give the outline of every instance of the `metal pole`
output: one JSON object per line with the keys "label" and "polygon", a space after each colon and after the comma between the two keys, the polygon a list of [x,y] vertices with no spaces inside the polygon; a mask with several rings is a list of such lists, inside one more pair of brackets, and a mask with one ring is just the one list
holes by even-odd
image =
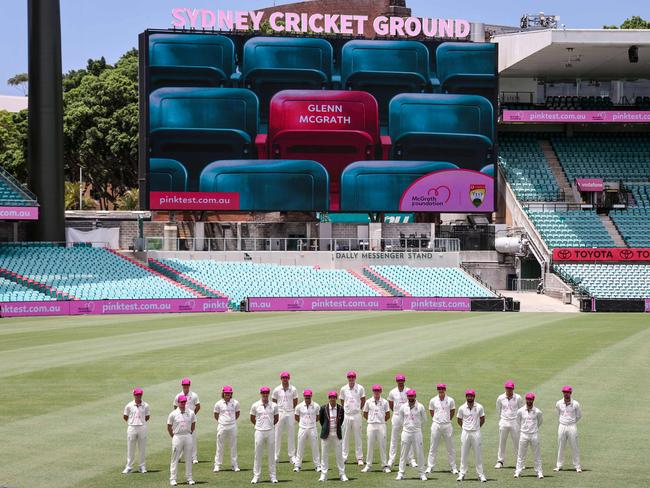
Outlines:
{"label": "metal pole", "polygon": [[83,170],[81,165],[79,169],[80,173],[79,179],[80,183],[79,194],[79,210],[83,210],[82,206],[83,196]]}

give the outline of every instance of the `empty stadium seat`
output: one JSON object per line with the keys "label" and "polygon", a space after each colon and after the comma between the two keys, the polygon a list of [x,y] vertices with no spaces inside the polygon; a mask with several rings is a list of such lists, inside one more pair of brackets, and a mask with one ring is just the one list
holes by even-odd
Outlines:
{"label": "empty stadium seat", "polygon": [[151,191],[178,191],[183,192],[187,191],[187,184],[188,176],[186,168],[178,161],[170,159],[151,158],[149,168],[149,187]]}
{"label": "empty stadium seat", "polygon": [[455,164],[444,162],[414,161],[363,161],[353,163],[346,167],[341,178],[341,211],[398,211],[402,194],[417,179],[427,174],[444,169],[458,169]]}
{"label": "empty stadium seat", "polygon": [[246,89],[228,88],[160,88],[150,95],[150,139],[151,157],[176,160],[181,162],[188,171],[188,190],[197,190],[199,175],[206,164],[219,159],[246,159],[256,156],[254,143],[258,128],[258,100],[254,93]]}
{"label": "empty stadium seat", "polygon": [[493,43],[466,43],[444,42],[436,49],[437,75],[440,81],[440,89],[442,93],[467,94],[475,94],[490,97],[494,96],[497,85],[497,62],[496,51],[497,45]]}
{"label": "empty stadium seat", "polygon": [[540,210],[525,209],[531,220],[550,249],[558,247],[616,247],[615,243],[605,228],[595,211],[575,210],[544,211]]}
{"label": "empty stadium seat", "polygon": [[435,297],[458,297],[481,298],[495,297],[492,293],[481,285],[469,275],[459,268],[435,267],[382,266],[370,266],[370,269],[387,279],[412,296]]}
{"label": "empty stadium seat", "polygon": [[329,207],[329,188],[328,173],[322,165],[314,161],[304,160],[229,160],[212,162],[203,170],[200,180],[200,192],[239,192],[240,210],[271,211],[327,211]]}
{"label": "empty stadium seat", "polygon": [[646,264],[555,264],[552,269],[566,281],[577,287],[591,296],[598,298],[627,299],[644,299],[650,297],[650,266]]}
{"label": "empty stadium seat", "polygon": [[252,90],[260,97],[261,107],[261,115],[266,121],[269,103],[274,94],[280,91],[290,89],[325,89],[331,86],[332,76],[333,54],[332,46],[325,39],[307,38],[277,37],[253,37],[244,44],[241,80],[242,86]]}
{"label": "empty stadium seat", "polygon": [[392,144],[392,159],[405,160],[425,160],[449,161],[465,169],[479,170],[490,162],[494,136],[493,108],[490,102],[484,97],[473,95],[408,94],[403,94],[395,97],[390,104],[390,115],[389,132]]}
{"label": "empty stadium seat", "polygon": [[[354,40],[345,44],[342,49],[341,72],[341,84],[346,89],[366,91],[370,93],[377,99],[379,106],[380,119],[387,122],[389,101],[395,96],[401,93],[419,93],[432,90],[432,81],[429,71],[429,51],[422,43],[415,41],[394,41]],[[433,82],[437,90],[437,81],[434,77]]]}
{"label": "empty stadium seat", "polygon": [[627,184],[626,189],[632,194],[633,202],[625,210],[614,210],[609,214],[620,234],[628,245],[632,247],[650,247],[650,186],[639,184],[635,185]]}
{"label": "empty stadium seat", "polygon": [[4,168],[0,167],[0,206],[38,206],[35,196],[24,187],[12,176],[7,172]]}
{"label": "empty stadium seat", "polygon": [[27,287],[4,278],[0,277],[0,302],[18,302],[41,301],[51,301],[56,300],[56,298],[35,289]]}
{"label": "empty stadium seat", "polygon": [[367,92],[327,90],[329,91],[303,90],[287,90],[279,93],[272,98],[268,134],[259,136],[257,141],[259,154],[267,154],[270,159],[302,159],[319,161],[329,173],[331,194],[330,209],[338,210],[340,176],[346,165],[360,160],[386,158],[389,145],[388,138],[380,136],[376,100]]}
{"label": "empty stadium seat", "polygon": [[148,54],[149,72],[149,87],[151,91],[164,87],[184,87],[188,86],[209,87],[217,87],[230,84],[232,75],[235,71],[235,46],[230,38],[220,35],[177,33],[169,34],[159,33],[149,35],[149,50]]}

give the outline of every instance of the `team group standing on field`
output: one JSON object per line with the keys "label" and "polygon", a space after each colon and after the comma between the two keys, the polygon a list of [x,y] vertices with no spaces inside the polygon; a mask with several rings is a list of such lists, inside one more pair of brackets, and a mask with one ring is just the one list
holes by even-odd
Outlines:
{"label": "team group standing on field", "polygon": [[[454,399],[446,394],[446,384],[437,384],[437,395],[430,399],[428,407],[432,420],[428,455],[425,460],[423,430],[427,415],[425,408],[417,399],[416,391],[405,386],[406,376],[399,374],[394,378],[397,384],[384,399],[382,385],[372,385],[372,398],[367,399],[364,387],[356,382],[357,373],[351,370],[347,374],[348,383],[338,391],[329,391],[326,405],[320,405],[313,401],[313,390],[305,389],[300,404],[298,389],[290,383],[290,373],[281,373],[281,384],[272,390],[267,386],[260,387],[260,399],[250,407],[250,421],[254,426],[254,455],[252,484],[258,483],[262,475],[263,456],[266,451],[270,481],[277,484],[276,465],[280,459],[282,439],[286,433],[288,455],[296,473],[301,471],[306,447],[310,446],[314,470],[320,473],[319,481],[327,481],[330,451],[334,452],[339,480],[348,481],[345,464],[350,456],[350,443],[354,442],[354,458],[365,474],[373,469],[375,447],[379,450],[380,466],[383,473],[390,473],[396,459],[399,441],[401,445],[396,480],[403,480],[408,465],[416,469],[422,481],[435,469],[439,443],[444,440],[450,470],[460,482],[467,476],[470,454],[473,450],[476,473],[481,482],[487,481],[482,462],[481,429],[485,421],[484,407],[476,401],[476,392],[471,389],[465,391],[466,402],[457,409]],[[495,469],[504,467],[507,439],[511,438],[516,454],[515,479],[524,471],[527,448],[531,447],[537,478],[543,478],[539,432],[543,419],[542,411],[534,405],[535,393],[526,393],[525,400],[515,391],[515,384],[508,380],[504,385],[505,392],[496,399],[496,412],[499,418],[499,444]],[[201,408],[198,395],[190,389],[190,378],[181,380],[182,391],[175,396],[172,410],[167,419],[167,430],[172,440],[170,485],[177,486],[177,468],[182,455],[185,462],[185,477],[189,485],[194,485],[192,465],[198,463],[197,453],[196,416]],[[216,452],[213,472],[220,472],[228,447],[232,471],[239,472],[237,449],[237,424],[240,414],[240,403],[234,398],[232,386],[223,386],[221,399],[215,404],[213,411],[217,423]],[[134,399],[125,406],[123,417],[127,424],[127,464],[122,473],[132,473],[137,450],[140,473],[147,473],[145,459],[147,431],[146,423],[151,419],[149,405],[142,400],[143,390],[137,387],[133,392]],[[556,404],[558,419],[558,452],[555,472],[562,468],[566,444],[570,444],[575,471],[581,472],[577,435],[577,423],[581,417],[581,405],[572,398],[572,388],[565,385],[562,389],[563,397]],[[461,429],[460,470],[456,465],[452,422],[455,416]],[[367,453],[364,461],[361,434],[363,417],[366,421]],[[387,453],[387,423],[391,419],[391,439]],[[295,429],[298,423],[297,448]],[[321,426],[319,435],[316,424]]]}

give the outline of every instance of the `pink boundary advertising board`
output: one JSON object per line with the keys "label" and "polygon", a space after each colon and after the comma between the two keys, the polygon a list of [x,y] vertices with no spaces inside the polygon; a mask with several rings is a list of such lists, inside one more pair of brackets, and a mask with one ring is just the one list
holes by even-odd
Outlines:
{"label": "pink boundary advertising board", "polygon": [[650,298],[646,298],[648,299],[645,299],[645,312],[650,313]]}
{"label": "pink boundary advertising board", "polygon": [[227,298],[205,299],[200,298],[194,299],[162,299],[140,300],[91,300],[24,302],[6,302],[0,303],[0,316],[7,317],[52,316],[79,315],[130,314],[165,313],[225,312],[228,308],[228,302]]}
{"label": "pink boundary advertising board", "polygon": [[503,122],[528,122],[551,123],[650,123],[650,111],[587,111],[547,110],[503,110],[502,119]]}
{"label": "pink boundary advertising board", "polygon": [[293,297],[275,298],[249,297],[248,302],[248,312],[286,311],[339,311],[370,310],[385,311],[389,310],[454,311],[471,311],[471,300],[467,298],[413,297]]}
{"label": "pink boundary advertising board", "polygon": [[0,206],[0,219],[11,220],[38,220],[39,214],[39,207],[15,206]]}

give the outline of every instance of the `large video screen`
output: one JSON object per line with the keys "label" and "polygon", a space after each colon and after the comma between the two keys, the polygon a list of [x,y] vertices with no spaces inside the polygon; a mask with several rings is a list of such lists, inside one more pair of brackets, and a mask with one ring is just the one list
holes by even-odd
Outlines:
{"label": "large video screen", "polygon": [[141,176],[145,182],[148,207],[153,210],[363,212],[491,212],[495,211],[496,107],[498,81],[496,45],[488,43],[446,42],[437,39],[379,40],[276,36],[210,32],[150,30],[140,36],[141,68]]}

